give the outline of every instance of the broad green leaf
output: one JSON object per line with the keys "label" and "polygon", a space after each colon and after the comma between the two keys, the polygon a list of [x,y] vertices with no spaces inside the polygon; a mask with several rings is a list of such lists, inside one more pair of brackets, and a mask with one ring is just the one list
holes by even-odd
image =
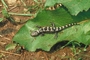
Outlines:
{"label": "broad green leaf", "polygon": [[[55,34],[46,34],[43,36],[40,35],[36,37],[33,37],[30,35],[32,31],[34,31],[38,29],[38,28],[35,27],[38,26],[51,26],[50,22],[54,23],[56,26],[60,26],[68,24],[73,22],[77,22],[90,18],[88,13],[90,13],[90,11],[89,11],[86,13],[82,13],[80,14],[76,17],[70,15],[65,9],[61,8],[59,9],[61,10],[58,9],[54,11],[47,11],[45,10],[39,13],[38,13],[37,17],[33,19],[28,21],[18,32],[14,37],[13,40],[14,41],[17,43],[21,44],[20,45],[25,47],[25,49],[27,49],[29,51],[36,51],[36,49],[41,49],[47,51],[49,51],[53,45],[54,46],[56,43],[66,40],[70,41],[68,40],[73,40],[79,42],[87,44],[90,44],[89,39],[90,38],[88,34],[88,36],[84,33],[86,33],[90,30],[89,29],[88,27],[89,27],[90,21],[89,22],[89,23],[78,25],[76,25],[72,27],[66,29],[58,33],[58,38],[56,39],[54,38]],[[87,31],[86,29],[87,27],[88,29]],[[83,41],[84,39],[84,43]]]}
{"label": "broad green leaf", "polygon": [[46,0],[45,6],[52,6],[57,3],[60,3],[65,6],[72,15],[77,15],[78,13],[84,11],[82,10],[87,11],[90,7],[90,2],[89,4],[90,0]]}

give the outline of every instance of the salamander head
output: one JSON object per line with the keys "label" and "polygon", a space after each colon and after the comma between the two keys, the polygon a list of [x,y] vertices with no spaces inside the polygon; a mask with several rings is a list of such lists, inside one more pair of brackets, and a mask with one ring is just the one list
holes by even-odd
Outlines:
{"label": "salamander head", "polygon": [[31,32],[31,36],[34,37],[39,35],[37,31],[33,31],[35,32]]}

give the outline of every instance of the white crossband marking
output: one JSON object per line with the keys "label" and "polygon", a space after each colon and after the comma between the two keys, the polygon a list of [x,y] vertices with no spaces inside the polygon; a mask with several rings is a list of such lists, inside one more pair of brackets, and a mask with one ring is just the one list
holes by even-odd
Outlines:
{"label": "white crossband marking", "polygon": [[46,31],[48,32],[49,31],[49,27],[46,27]]}
{"label": "white crossband marking", "polygon": [[57,26],[55,31],[59,31],[59,28]]}

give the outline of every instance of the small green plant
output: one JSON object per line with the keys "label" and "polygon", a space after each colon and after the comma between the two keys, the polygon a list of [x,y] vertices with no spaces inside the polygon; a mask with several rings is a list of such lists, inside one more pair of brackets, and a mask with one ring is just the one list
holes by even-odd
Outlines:
{"label": "small green plant", "polygon": [[80,43],[75,42],[71,42],[72,46],[71,50],[73,51],[74,55],[78,55],[78,54],[83,51],[79,50],[77,52],[76,46],[81,47],[80,44]]}
{"label": "small green plant", "polygon": [[2,13],[4,17],[12,22],[16,22],[14,20],[10,15],[7,10],[8,7],[4,1],[5,0],[1,0],[2,4],[3,2],[4,7],[2,11]]}
{"label": "small green plant", "polygon": [[[2,14],[4,17],[0,18],[0,23],[3,19],[4,21],[4,18],[5,18],[13,23],[16,23],[12,16],[12,15],[23,16],[36,16],[37,12],[36,14],[29,14],[25,13],[27,14],[23,13],[14,13],[9,11],[12,9],[8,9],[8,6],[4,0],[1,0],[1,1],[3,5],[4,6],[2,10]],[[24,3],[22,0],[23,5]],[[24,6],[25,6],[26,5],[24,5]]]}

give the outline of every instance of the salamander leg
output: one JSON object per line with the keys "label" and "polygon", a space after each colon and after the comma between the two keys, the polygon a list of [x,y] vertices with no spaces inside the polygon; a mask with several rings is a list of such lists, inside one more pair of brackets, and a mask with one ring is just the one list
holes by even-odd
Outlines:
{"label": "salamander leg", "polygon": [[41,28],[41,26],[36,26],[37,28]]}
{"label": "salamander leg", "polygon": [[57,39],[58,37],[58,32],[56,32],[54,38]]}
{"label": "salamander leg", "polygon": [[52,22],[50,22],[52,26],[52,27],[56,27],[54,23]]}
{"label": "salamander leg", "polygon": [[42,33],[41,32],[41,36],[44,36],[46,34]]}

